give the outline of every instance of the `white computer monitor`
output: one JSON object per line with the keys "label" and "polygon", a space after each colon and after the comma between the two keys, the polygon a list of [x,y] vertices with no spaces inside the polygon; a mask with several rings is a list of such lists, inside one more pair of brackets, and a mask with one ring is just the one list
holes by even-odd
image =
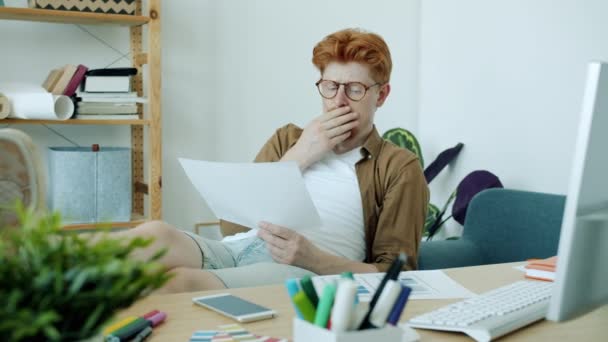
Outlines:
{"label": "white computer monitor", "polygon": [[608,64],[600,62],[593,62],[588,65],[587,78],[577,139],[562,225],[558,253],[555,286],[546,318],[553,321],[568,320],[592,310],[608,302]]}

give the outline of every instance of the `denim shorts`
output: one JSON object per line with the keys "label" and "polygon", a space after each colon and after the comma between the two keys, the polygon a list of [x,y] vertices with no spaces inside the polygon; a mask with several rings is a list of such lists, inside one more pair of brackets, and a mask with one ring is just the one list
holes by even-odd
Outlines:
{"label": "denim shorts", "polygon": [[246,287],[268,285],[281,283],[290,278],[299,278],[306,275],[315,276],[313,272],[291,265],[279,264],[275,262],[266,247],[265,242],[256,236],[252,236],[237,240],[222,241],[208,239],[189,232],[184,232],[194,240],[201,250],[202,258],[202,268],[216,275],[224,284],[228,288]]}

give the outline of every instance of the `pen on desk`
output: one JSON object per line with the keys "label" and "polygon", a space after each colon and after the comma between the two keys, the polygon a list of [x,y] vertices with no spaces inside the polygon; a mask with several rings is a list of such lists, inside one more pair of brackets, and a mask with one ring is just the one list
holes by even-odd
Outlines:
{"label": "pen on desk", "polygon": [[102,330],[103,335],[108,335],[117,330],[129,324],[137,319],[139,317],[134,316],[130,316],[125,318],[106,327]]}
{"label": "pen on desk", "polygon": [[300,284],[302,289],[306,294],[308,298],[316,309],[317,305],[318,306],[319,299],[313,284],[311,277],[308,275],[306,276],[305,276],[300,280]]}
{"label": "pen on desk", "polygon": [[167,317],[166,313],[162,312],[157,312],[157,313],[144,319],[148,320],[150,322],[152,327],[155,327],[162,323],[166,318]]}
{"label": "pen on desk", "polygon": [[140,317],[135,320],[127,325],[113,332],[108,336],[118,337],[120,341],[127,340],[132,338],[144,329],[152,324],[147,320]]}
{"label": "pen on desk", "polygon": [[285,282],[285,286],[287,290],[289,296],[294,306],[294,309],[298,318],[302,319],[303,317],[302,313],[299,310],[294,301],[294,297],[300,290],[298,283],[296,279],[287,279]]}
{"label": "pen on desk", "polygon": [[141,342],[148,338],[151,334],[152,332],[152,328],[149,326],[140,331],[132,340],[128,341],[131,342]]}
{"label": "pen on desk", "polygon": [[393,325],[397,325],[400,317],[406,305],[411,292],[411,288],[402,284],[402,289],[400,294],[392,309],[390,314],[387,320],[387,323]]}
{"label": "pen on desk", "polygon": [[385,325],[388,317],[393,307],[401,292],[402,288],[400,283],[394,280],[388,280],[376,304],[369,317],[369,321],[374,327],[381,328]]}
{"label": "pen on desk", "polygon": [[407,259],[405,253],[401,252],[398,256],[393,262],[386,273],[375,292],[369,305],[368,311],[359,329],[366,329],[371,327],[369,320],[369,318],[388,280],[395,280],[397,279],[402,267],[405,263]]}
{"label": "pen on desk", "polygon": [[336,291],[336,284],[326,284],[323,290],[322,295],[319,301],[319,304],[317,308],[315,317],[314,324],[320,327],[325,328],[327,327],[327,323],[329,318],[335,295]]}
{"label": "pen on desk", "polygon": [[341,332],[348,330],[351,322],[351,314],[353,310],[354,300],[357,294],[356,291],[357,287],[354,281],[350,279],[341,279],[338,284],[333,307],[331,314],[331,319],[332,325],[331,330]]}
{"label": "pen on desk", "polygon": [[302,319],[312,323],[315,320],[316,310],[312,303],[304,291],[298,291],[293,297],[292,299],[296,307],[302,315]]}
{"label": "pen on desk", "polygon": [[142,316],[143,318],[148,319],[148,318],[153,316],[159,313],[159,310],[153,310],[147,313]]}

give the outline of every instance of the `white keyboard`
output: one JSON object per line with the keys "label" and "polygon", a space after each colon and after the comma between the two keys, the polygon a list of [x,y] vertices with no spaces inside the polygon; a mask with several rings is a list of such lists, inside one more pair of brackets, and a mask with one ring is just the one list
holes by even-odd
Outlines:
{"label": "white keyboard", "polygon": [[544,318],[547,312],[552,289],[553,282],[523,280],[490,291],[479,295],[441,308],[413,318],[408,322],[411,327],[427,329],[463,332],[477,341],[489,341],[517,329]]}

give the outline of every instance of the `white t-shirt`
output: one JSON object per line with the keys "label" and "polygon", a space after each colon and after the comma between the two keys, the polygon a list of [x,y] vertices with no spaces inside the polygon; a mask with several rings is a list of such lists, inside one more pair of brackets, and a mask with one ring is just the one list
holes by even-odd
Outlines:
{"label": "white t-shirt", "polygon": [[332,254],[344,257],[351,260],[363,261],[365,257],[365,237],[361,194],[355,169],[355,165],[361,158],[360,149],[358,148],[338,156],[332,151],[323,159],[305,170],[303,175],[306,186],[319,213],[323,226],[319,229],[306,229],[298,232],[306,237],[318,247]]}
{"label": "white t-shirt", "polygon": [[[332,254],[356,261],[363,261],[365,257],[365,237],[361,196],[355,165],[361,159],[360,148],[355,149],[337,156],[332,150],[325,158],[309,167],[303,174],[304,181],[312,200],[320,215],[322,226],[317,229],[304,229],[297,231],[307,238],[318,247]],[[258,228],[226,237],[222,240],[227,242],[256,237]]]}

